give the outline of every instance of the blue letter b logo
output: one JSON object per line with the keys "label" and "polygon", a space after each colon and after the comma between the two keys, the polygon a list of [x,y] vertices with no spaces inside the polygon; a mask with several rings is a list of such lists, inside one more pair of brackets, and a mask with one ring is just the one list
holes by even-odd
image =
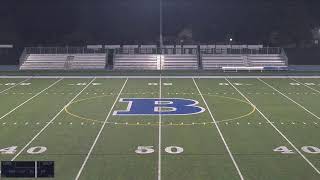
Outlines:
{"label": "blue letter b logo", "polygon": [[119,100],[121,101],[119,102],[124,102],[128,103],[127,110],[122,110],[116,111],[112,114],[115,115],[123,116],[138,115],[160,115],[158,114],[165,115],[189,115],[201,113],[205,111],[205,109],[199,106],[195,106],[198,104],[198,101],[188,99],[176,98],[161,98],[163,99],[155,98],[124,98]]}

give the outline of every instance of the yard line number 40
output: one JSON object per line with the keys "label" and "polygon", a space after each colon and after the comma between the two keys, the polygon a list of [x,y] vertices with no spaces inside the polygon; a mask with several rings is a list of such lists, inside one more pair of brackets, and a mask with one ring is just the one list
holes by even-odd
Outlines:
{"label": "yard line number 40", "polygon": [[[36,146],[34,147],[30,147],[27,151],[28,154],[39,154],[44,153],[47,149],[46,147],[42,146]],[[17,151],[18,146],[12,146],[10,147],[5,148],[1,149],[0,150],[0,154],[15,154]]]}
{"label": "yard line number 40", "polygon": [[[314,154],[320,154],[320,148],[313,146],[304,146],[300,148],[302,149],[301,150],[305,152],[305,153]],[[295,152],[287,147],[285,146],[280,146],[272,150],[275,152],[280,152],[282,154],[294,154]]]}

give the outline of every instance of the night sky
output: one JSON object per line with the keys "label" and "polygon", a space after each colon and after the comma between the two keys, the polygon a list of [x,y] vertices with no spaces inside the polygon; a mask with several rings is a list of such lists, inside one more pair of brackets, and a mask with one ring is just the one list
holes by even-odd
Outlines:
{"label": "night sky", "polygon": [[[159,33],[159,0],[1,0],[0,11],[1,26],[0,31],[0,42],[18,42],[27,44],[38,43],[50,43],[105,42],[129,42],[133,40],[144,41],[156,41]],[[308,39],[308,33],[310,29],[320,25],[320,0],[164,0],[164,35],[169,36],[175,36],[183,29],[187,27],[192,28],[194,40],[201,42],[222,42],[230,35],[240,42],[260,42],[267,41],[273,32],[279,32],[281,36],[293,41],[300,38]]]}

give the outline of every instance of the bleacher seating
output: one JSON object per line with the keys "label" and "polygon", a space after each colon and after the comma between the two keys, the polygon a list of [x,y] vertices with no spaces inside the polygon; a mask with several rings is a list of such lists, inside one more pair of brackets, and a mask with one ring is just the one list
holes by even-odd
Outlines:
{"label": "bleacher seating", "polygon": [[58,70],[79,69],[104,69],[106,64],[106,54],[28,54],[23,62],[20,67],[21,70]]}
{"label": "bleacher seating", "polygon": [[60,70],[65,69],[65,66],[68,55],[62,54],[28,54],[30,55],[26,55],[26,58],[22,65],[20,67],[21,70],[50,70],[48,69],[56,70]]}
{"label": "bleacher seating", "polygon": [[129,51],[123,48],[118,50],[114,57],[114,69],[118,69],[126,70],[124,69],[135,70],[140,70],[138,69],[147,70],[193,70],[198,69],[198,64],[197,49],[192,49],[194,46],[183,49],[181,47],[177,48],[163,49],[161,55],[159,49],[155,48],[156,47],[151,45],[149,46],[141,46],[138,50],[138,48],[129,47]]}
{"label": "bleacher seating", "polygon": [[250,66],[257,66],[270,67],[275,66],[277,67],[286,66],[286,62],[283,56],[282,56],[278,54],[271,54],[269,55],[248,55],[248,62]]}
{"label": "bleacher seating", "polygon": [[146,54],[116,54],[114,57],[114,69],[119,70],[126,70],[124,69],[133,70],[156,70],[160,68],[160,63],[159,59],[162,58],[158,55],[150,54],[152,55]]}
{"label": "bleacher seating", "polygon": [[76,55],[71,55],[69,56],[74,57],[71,63],[70,69],[104,69],[106,65],[106,54],[74,54]]}
{"label": "bleacher seating", "polygon": [[287,68],[288,60],[283,48],[262,48],[262,45],[200,45],[200,47],[196,45],[167,45],[160,49],[155,45],[123,45],[122,47],[118,45],[107,46],[99,45],[89,45],[86,47],[71,47],[61,48],[57,47],[41,48],[26,48],[20,58],[20,69],[27,70],[39,69],[44,70],[53,69],[62,70],[105,69],[107,61],[114,70],[195,70],[199,69],[210,70],[220,69],[225,70],[247,70],[282,69]]}
{"label": "bleacher seating", "polygon": [[197,70],[198,68],[198,63],[197,56],[195,55],[187,54],[184,54],[180,55],[163,55],[163,63],[160,67],[164,70]]}
{"label": "bleacher seating", "polygon": [[244,59],[242,55],[224,55],[216,54],[218,55],[208,54],[203,54],[202,57],[202,66],[204,70],[207,70],[220,69],[223,67],[244,67],[245,65]]}
{"label": "bleacher seating", "polygon": [[205,70],[219,69],[228,70],[234,69],[235,70],[264,70],[264,67],[274,67],[277,69],[284,67],[287,67],[287,58],[284,52],[281,48],[263,48],[262,45],[231,45],[233,46],[227,45],[201,45],[200,47],[202,64],[202,68]]}

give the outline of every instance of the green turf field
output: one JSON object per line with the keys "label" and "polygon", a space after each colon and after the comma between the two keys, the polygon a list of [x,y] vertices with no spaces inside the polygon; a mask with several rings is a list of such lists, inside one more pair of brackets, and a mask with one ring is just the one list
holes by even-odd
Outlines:
{"label": "green turf field", "polygon": [[[117,78],[0,78],[0,161],[55,160],[55,179],[61,180],[242,180],[320,180],[320,78],[230,78],[188,78],[170,77]],[[198,106],[205,110],[196,114],[186,115],[163,115],[168,109],[160,108],[160,113],[153,115],[131,115],[123,116],[115,115],[115,111],[127,110],[129,102],[121,102],[122,98],[149,98],[170,100],[170,98],[190,99],[199,102]]]}

